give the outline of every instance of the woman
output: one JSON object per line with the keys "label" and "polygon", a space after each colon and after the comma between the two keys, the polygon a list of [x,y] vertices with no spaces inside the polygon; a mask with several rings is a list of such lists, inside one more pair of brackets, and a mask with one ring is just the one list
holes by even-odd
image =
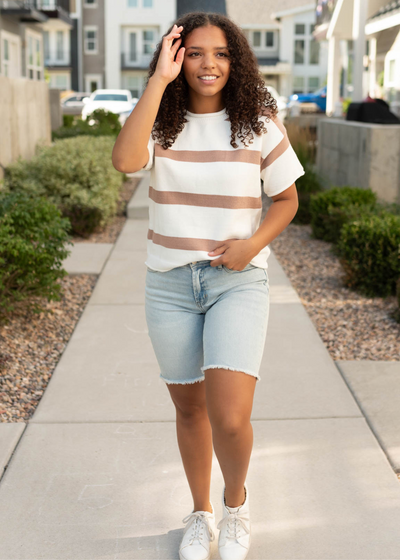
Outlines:
{"label": "woman", "polygon": [[[210,558],[210,543],[216,536],[214,507],[210,501],[210,483],[213,446],[226,482],[222,494],[223,517],[219,523],[219,552],[222,559],[237,560],[246,558],[250,544],[249,496],[246,479],[253,442],[253,433],[250,421],[254,392],[264,347],[269,313],[269,282],[267,271],[268,244],[284,230],[296,214],[298,202],[294,181],[305,173],[288,140],[285,129],[276,116],[276,103],[267,90],[259,73],[256,59],[242,31],[228,18],[219,14],[192,12],[180,18],[158,45],[151,63],[146,88],[116,141],[113,153],[113,164],[120,172],[135,172],[142,168],[151,170],[145,309],[149,334],[161,370],[160,377],[165,381],[175,406],[178,444],[194,503],[193,511],[182,521],[187,522],[179,550],[180,560],[202,560]],[[265,191],[274,201],[260,226],[262,211],[260,177]]]}

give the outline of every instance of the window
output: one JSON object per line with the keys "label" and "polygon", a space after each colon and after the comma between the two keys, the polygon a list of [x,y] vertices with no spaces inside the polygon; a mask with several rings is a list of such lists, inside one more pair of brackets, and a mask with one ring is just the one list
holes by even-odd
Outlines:
{"label": "window", "polygon": [[57,89],[66,90],[68,89],[68,76],[65,74],[61,74],[53,76],[52,84],[52,88],[53,87]]}
{"label": "window", "polygon": [[84,6],[87,7],[97,7],[96,0],[84,0]]}
{"label": "window", "polygon": [[259,31],[254,31],[253,34],[253,46],[256,47],[260,47],[261,45],[261,32]]}
{"label": "window", "polygon": [[311,39],[309,43],[309,64],[319,64],[320,44],[319,42],[314,39]]}
{"label": "window", "polygon": [[294,61],[295,64],[304,64],[305,40],[295,40]]}
{"label": "window", "polygon": [[302,76],[295,76],[293,79],[293,93],[298,94],[303,93],[304,91],[304,77]]}
{"label": "window", "polygon": [[9,73],[10,57],[10,53],[9,42],[6,38],[3,41],[3,72],[4,76],[9,76],[10,72]]}
{"label": "window", "polygon": [[314,92],[318,90],[319,86],[319,77],[309,77],[308,80],[308,92]]}
{"label": "window", "polygon": [[130,8],[134,8],[138,7],[138,0],[128,0],[128,7]]}
{"label": "window", "polygon": [[138,35],[134,32],[130,32],[132,33],[129,33],[129,61],[133,62],[137,60],[137,44],[136,40]]}
{"label": "window", "polygon": [[295,34],[298,35],[305,35],[305,24],[295,24]]}
{"label": "window", "polygon": [[137,98],[141,97],[140,96],[140,78],[137,76],[129,76],[126,78],[127,90],[128,88],[131,92],[132,97]]}
{"label": "window", "polygon": [[152,30],[144,30],[143,33],[143,53],[145,54],[149,54],[153,53],[154,47],[153,40],[154,42],[154,31]]}
{"label": "window", "polygon": [[60,61],[64,59],[64,32],[62,31],[57,31],[56,38],[56,43],[57,47],[56,54],[56,60]]}
{"label": "window", "polygon": [[270,31],[267,31],[266,33],[265,42],[265,46],[268,48],[273,48],[274,46],[274,36],[275,36],[274,32]]}
{"label": "window", "polygon": [[84,37],[84,46],[85,54],[97,54],[97,27],[91,27],[87,26],[86,28],[85,26]]}
{"label": "window", "polygon": [[44,54],[45,64],[50,58],[50,42],[49,33],[48,31],[44,31],[43,34]]}
{"label": "window", "polygon": [[152,8],[153,6],[153,0],[143,0],[143,7],[146,8]]}
{"label": "window", "polygon": [[29,35],[27,31],[27,77],[30,79],[35,79],[39,80],[43,78],[42,47],[42,41],[41,36],[29,30]]}

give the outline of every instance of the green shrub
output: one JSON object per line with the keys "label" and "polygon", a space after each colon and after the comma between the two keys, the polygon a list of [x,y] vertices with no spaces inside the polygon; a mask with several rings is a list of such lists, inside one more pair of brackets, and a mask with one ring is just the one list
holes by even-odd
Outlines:
{"label": "green shrub", "polygon": [[95,231],[104,227],[116,213],[120,190],[122,183],[122,175],[114,169],[111,159],[114,137],[82,137],[74,138],[57,141],[54,146],[40,148],[36,156],[29,161],[21,160],[7,168],[4,181],[6,189],[10,191],[25,191],[35,196],[45,196],[52,202],[70,219],[73,232],[84,237]]}
{"label": "green shrub", "polygon": [[63,115],[63,126],[68,128],[73,126],[74,120],[74,115],[70,115],[66,114],[68,115]]}
{"label": "green shrub", "polygon": [[13,310],[16,304],[32,296],[43,296],[49,300],[60,300],[61,287],[57,280],[68,274],[62,268],[62,262],[70,252],[66,247],[66,243],[71,243],[68,235],[69,223],[68,219],[62,217],[56,206],[44,198],[31,197],[21,192],[0,194],[0,314],[5,314]]}
{"label": "green shrub", "polygon": [[377,203],[377,197],[375,193],[369,189],[364,189],[347,186],[342,187],[335,187],[325,191],[312,195],[310,201],[311,223],[314,238],[322,239],[329,242],[337,243],[340,236],[341,227],[346,223],[353,220],[358,219],[363,215],[374,211]]}
{"label": "green shrub", "polygon": [[354,288],[368,296],[380,296],[385,297],[395,293],[396,282],[400,276],[400,216],[382,212],[380,216],[371,214],[366,215],[355,221],[343,225],[337,248],[340,260],[345,272],[345,284],[349,287]]}
{"label": "green shrub", "polygon": [[[58,139],[62,139],[85,135],[88,136],[117,136],[121,129],[121,126],[118,115],[103,109],[97,109],[88,116],[86,120],[76,119],[72,116],[72,122],[63,120],[65,125],[52,132],[53,140]],[[64,117],[69,117],[69,115],[64,115]]]}

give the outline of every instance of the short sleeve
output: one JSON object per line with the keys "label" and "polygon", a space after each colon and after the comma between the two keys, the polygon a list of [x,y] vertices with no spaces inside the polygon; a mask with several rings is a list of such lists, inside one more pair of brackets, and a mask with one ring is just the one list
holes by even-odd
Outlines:
{"label": "short sleeve", "polygon": [[153,139],[151,133],[150,136],[147,147],[149,156],[149,159],[147,163],[143,168],[145,170],[149,170],[153,167],[154,159],[154,150],[155,142]]}
{"label": "short sleeve", "polygon": [[261,164],[261,178],[263,181],[263,190],[269,197],[274,196],[282,192],[288,188],[301,176],[306,173],[291,145],[285,127],[277,116],[264,123],[268,132],[263,134],[262,139]]}

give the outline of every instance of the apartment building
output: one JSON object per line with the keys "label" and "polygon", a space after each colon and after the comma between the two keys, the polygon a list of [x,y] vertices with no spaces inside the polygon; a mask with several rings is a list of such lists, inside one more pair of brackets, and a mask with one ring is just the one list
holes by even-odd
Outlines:
{"label": "apartment building", "polygon": [[0,0],[0,75],[13,78],[24,77],[34,80],[44,80],[43,42],[42,25],[48,19],[47,15],[36,6],[36,2],[21,2]]}
{"label": "apartment building", "polygon": [[243,29],[257,57],[261,71],[266,83],[274,87],[281,95],[288,96],[294,93],[307,93],[316,91],[326,83],[328,55],[327,42],[319,42],[315,40],[313,34],[316,21],[315,1],[311,4],[309,0],[257,0],[250,2],[244,2],[240,0],[226,0],[226,7],[228,15]]}
{"label": "apartment building", "polygon": [[50,88],[55,88],[63,90],[71,88],[71,72],[72,68],[71,55],[71,31],[73,27],[73,22],[70,16],[70,0],[40,0],[41,9],[48,17],[47,21],[43,23],[42,27],[43,33],[43,41],[44,63],[48,76]]}
{"label": "apartment building", "polygon": [[105,81],[107,88],[123,88],[129,89],[134,97],[140,97],[143,91],[150,61],[157,44],[176,18],[176,0],[121,0],[114,2],[107,0],[105,4],[105,34],[106,38],[105,57]]}

